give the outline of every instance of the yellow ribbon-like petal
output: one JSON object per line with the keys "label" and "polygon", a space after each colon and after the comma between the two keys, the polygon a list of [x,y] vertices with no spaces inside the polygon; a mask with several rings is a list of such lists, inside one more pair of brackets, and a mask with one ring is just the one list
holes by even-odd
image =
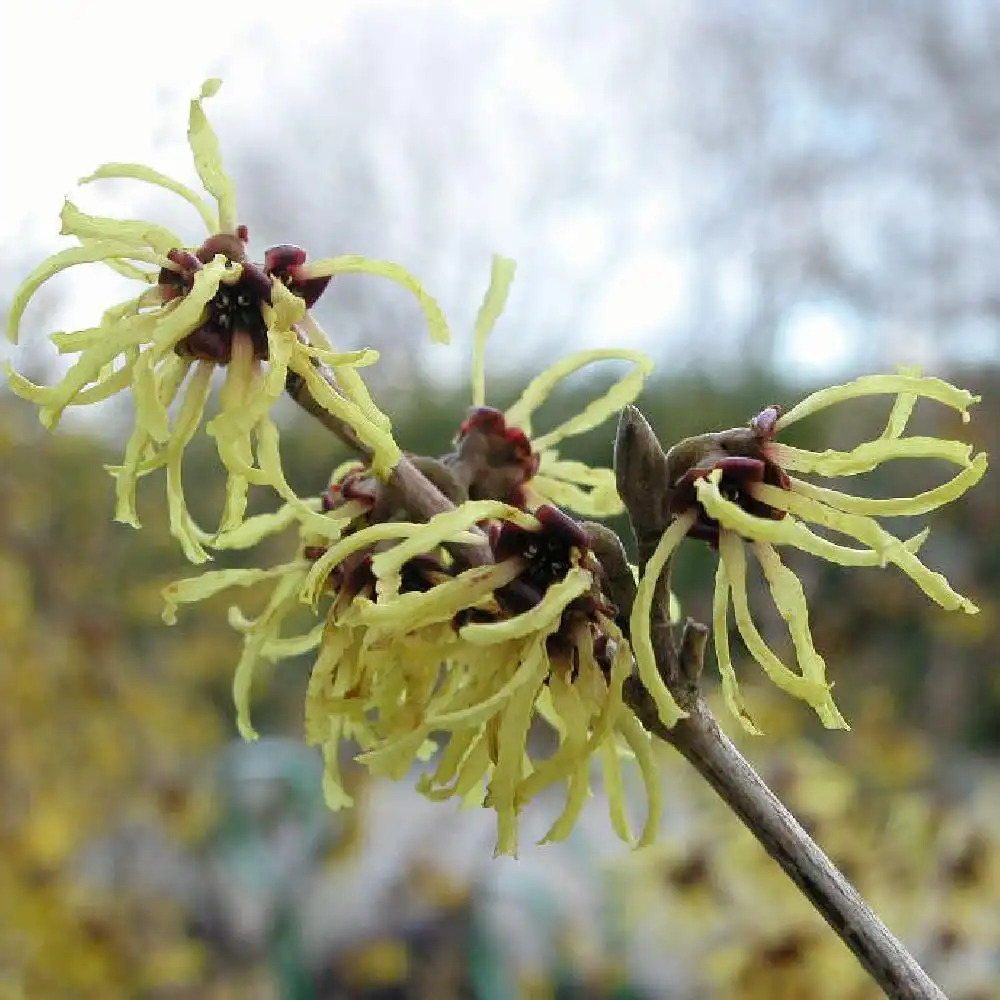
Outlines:
{"label": "yellow ribbon-like petal", "polygon": [[380,478],[386,479],[403,454],[390,433],[367,417],[355,402],[340,395],[319,374],[309,358],[295,352],[289,360],[289,368],[303,378],[314,399],[329,412],[352,428],[362,442],[372,450],[372,469]]}
{"label": "yellow ribbon-like petal", "polygon": [[717,567],[714,590],[712,623],[716,656],[720,672],[723,697],[727,707],[745,730],[752,735],[761,735],[745,706],[732,661],[729,640],[728,616],[730,584],[725,561],[720,558]]}
{"label": "yellow ribbon-like petal", "polygon": [[420,554],[430,551],[480,521],[491,519],[503,519],[530,530],[538,530],[539,522],[531,515],[501,501],[490,500],[466,501],[455,509],[435,515],[424,525],[408,536],[406,541],[374,557],[372,567],[376,577],[385,578],[398,573],[405,562]]}
{"label": "yellow ribbon-like petal", "polygon": [[922,563],[913,550],[913,546],[897,538],[887,531],[872,518],[836,510],[810,498],[763,484],[754,484],[752,494],[764,502],[857,539],[870,547],[880,555],[880,565],[891,563],[898,566],[933,600],[947,610],[962,610],[969,614],[978,612],[976,605],[953,590],[943,575],[932,571]]}
{"label": "yellow ribbon-like petal", "polygon": [[645,847],[654,843],[658,834],[662,812],[662,784],[654,753],[650,735],[642,726],[632,713],[623,713],[618,721],[618,726],[640,769],[648,805],[647,818],[635,847]]}
{"label": "yellow ribbon-like petal", "polygon": [[[794,573],[782,563],[775,549],[766,542],[754,542],[751,546],[762,569],[776,607],[788,628],[803,675],[808,679],[827,688],[826,667],[825,662],[814,646],[809,625],[808,604],[801,583]],[[827,703],[816,706],[817,713],[826,728],[849,728],[833,701],[832,697],[828,697]]]}
{"label": "yellow ribbon-like petal", "polygon": [[90,215],[81,211],[76,205],[67,199],[60,215],[62,226],[60,231],[61,235],[77,236],[81,241],[110,241],[143,248],[148,248],[165,257],[171,250],[183,246],[182,241],[171,231],[154,223],[136,220],[121,220]]}
{"label": "yellow ribbon-like petal", "polygon": [[200,97],[191,101],[189,117],[188,138],[196,169],[204,187],[216,200],[218,207],[218,230],[225,233],[235,233],[237,222],[234,184],[224,170],[218,139],[204,112],[202,105],[204,100],[216,94],[221,85],[221,79],[209,79],[202,87]]}
{"label": "yellow ribbon-like petal", "polygon": [[822,452],[815,452],[779,443],[767,445],[768,456],[787,471],[814,472],[826,477],[850,476],[870,471],[885,462],[900,459],[940,459],[962,467],[969,466],[972,446],[961,442],[929,437],[908,437],[904,438],[886,438],[865,442],[846,452],[829,449]]}
{"label": "yellow ribbon-like petal", "polygon": [[484,406],[486,401],[485,370],[485,350],[487,341],[499,317],[504,310],[516,269],[516,264],[512,259],[494,255],[492,262],[490,283],[476,317],[473,334],[472,387],[472,405],[476,407]]}
{"label": "yellow ribbon-like petal", "polygon": [[677,518],[665,531],[647,564],[638,585],[630,621],[630,630],[635,658],[640,678],[654,700],[661,720],[670,729],[687,714],[678,704],[664,682],[656,663],[651,636],[651,618],[653,601],[659,579],[670,557],[696,521],[696,512],[690,511]]}
{"label": "yellow ribbon-like petal", "polygon": [[721,531],[719,541],[719,553],[728,578],[736,623],[741,636],[748,649],[767,674],[770,680],[785,691],[815,707],[825,704],[828,700],[828,686],[824,683],[807,678],[792,671],[769,648],[754,624],[749,609],[746,582],[746,563],[742,542],[733,532]]}
{"label": "yellow ribbon-like petal", "polygon": [[200,576],[174,581],[163,590],[165,606],[162,616],[165,623],[170,624],[176,623],[178,606],[183,603],[192,603],[206,599],[234,586],[247,587],[260,582],[301,572],[307,564],[301,561],[294,561],[265,570],[261,569],[231,569],[203,572]]}
{"label": "yellow ribbon-like petal", "polygon": [[359,623],[374,628],[389,628],[396,641],[403,641],[406,633],[440,622],[450,621],[461,611],[478,606],[493,595],[495,590],[511,582],[523,569],[522,561],[514,559],[497,564],[474,567],[464,571],[454,578],[437,584],[425,592],[411,592],[402,594],[385,603],[363,602],[358,617]]}
{"label": "yellow ribbon-like petal", "polygon": [[145,165],[131,163],[113,162],[102,165],[91,174],[80,179],[78,183],[82,185],[101,179],[135,179],[170,191],[178,195],[194,207],[199,214],[209,235],[221,231],[217,214],[200,196],[187,186]]}
{"label": "yellow ribbon-like petal", "polygon": [[[885,559],[884,554],[875,548],[857,549],[836,544],[814,533],[792,516],[777,520],[755,516],[722,495],[719,488],[721,472],[717,470],[708,477],[695,482],[698,501],[709,516],[718,521],[722,527],[748,539],[767,541],[772,544],[793,546],[818,557],[839,565],[854,566],[883,566]],[[912,550],[918,547],[926,534],[904,543]],[[776,491],[785,494],[789,491]]]}
{"label": "yellow ribbon-like petal", "polygon": [[529,676],[527,682],[513,694],[500,718],[497,734],[497,758],[486,801],[497,812],[498,834],[495,856],[507,855],[517,856],[517,823],[518,805],[516,799],[516,790],[521,779],[528,729],[531,723],[537,693],[548,672],[548,662],[545,653],[545,635],[539,635],[530,643],[522,668]]}
{"label": "yellow ribbon-like petal", "polygon": [[980,401],[979,397],[937,378],[898,373],[862,376],[848,383],[824,388],[808,396],[780,417],[775,427],[779,433],[798,420],[833,405],[863,396],[869,395],[902,393],[935,400],[958,411],[966,423],[969,419],[968,408]]}
{"label": "yellow ribbon-like petal", "polygon": [[450,343],[450,334],[446,319],[438,303],[424,288],[421,282],[402,266],[393,262],[368,258],[360,255],[343,255],[310,263],[305,267],[309,277],[323,277],[346,273],[364,273],[385,278],[403,287],[415,296],[427,322],[431,341],[435,343]]}
{"label": "yellow ribbon-like petal", "polygon": [[14,293],[6,324],[7,338],[13,343],[17,343],[20,321],[29,302],[41,285],[60,272],[74,266],[111,259],[138,260],[160,266],[166,265],[168,261],[155,251],[115,241],[96,241],[82,246],[65,249],[49,257],[31,272]]}
{"label": "yellow ribbon-like petal", "polygon": [[544,402],[558,383],[582,368],[603,360],[619,360],[633,363],[633,370],[613,384],[609,390],[597,399],[590,402],[581,412],[533,441],[536,450],[543,451],[567,437],[579,434],[598,426],[638,396],[645,379],[654,367],[652,360],[642,352],[620,349],[598,349],[576,352],[558,361],[532,380],[519,398],[505,414],[507,423],[520,428],[530,437],[532,433],[531,418],[536,409]]}
{"label": "yellow ribbon-like petal", "polygon": [[590,573],[580,567],[573,567],[566,575],[564,579],[548,587],[540,603],[529,610],[505,620],[487,623],[474,623],[463,626],[458,633],[464,641],[477,645],[495,643],[528,636],[543,630],[550,630],[558,625],[561,614],[572,601],[590,589],[593,579]]}
{"label": "yellow ribbon-like petal", "polygon": [[210,539],[210,535],[198,527],[186,505],[182,482],[182,466],[184,450],[193,437],[200,423],[210,391],[213,366],[203,361],[195,365],[184,395],[171,436],[166,446],[167,460],[167,491],[169,518],[171,533],[178,539],[187,558],[194,563],[202,563],[210,558],[201,544]]}
{"label": "yellow ribbon-like petal", "polygon": [[876,499],[852,496],[839,491],[817,486],[795,478],[791,479],[791,491],[844,512],[872,516],[912,516],[925,514],[955,500],[980,481],[988,467],[988,456],[984,453],[979,453],[972,459],[971,463],[946,483],[911,497]]}

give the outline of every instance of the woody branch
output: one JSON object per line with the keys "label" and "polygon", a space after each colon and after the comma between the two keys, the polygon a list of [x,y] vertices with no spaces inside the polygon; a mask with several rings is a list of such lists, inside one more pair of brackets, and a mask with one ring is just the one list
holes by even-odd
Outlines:
{"label": "woody branch", "polygon": [[[883,990],[892,1000],[945,1000],[944,994],[770,789],[722,730],[701,694],[699,682],[708,635],[707,627],[688,619],[677,643],[669,616],[669,566],[658,583],[651,630],[658,671],[687,716],[671,728],[664,726],[650,694],[634,673],[623,688],[623,700],[648,731],[674,748],[696,769],[775,860]],[[646,419],[631,405],[622,412],[615,445],[615,469],[619,491],[633,527],[642,570],[668,522],[664,501],[665,455]],[[413,518],[422,521],[455,508],[454,503],[405,455],[391,472],[388,484]],[[292,399],[366,460],[372,457],[352,429],[316,403],[303,381],[290,377],[287,390]],[[621,542],[605,528],[598,537],[606,575],[617,587],[622,603],[631,603],[632,578],[617,571],[624,558]],[[493,560],[485,540],[462,546],[458,556],[468,565],[481,565]],[[335,373],[320,364],[317,370],[336,391]]]}

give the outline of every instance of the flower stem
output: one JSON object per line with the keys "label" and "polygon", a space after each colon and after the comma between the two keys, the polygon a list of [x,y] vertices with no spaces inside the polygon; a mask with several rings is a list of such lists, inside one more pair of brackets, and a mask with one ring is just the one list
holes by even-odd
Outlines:
{"label": "flower stem", "polygon": [[[396,491],[410,515],[416,519],[425,521],[440,513],[454,509],[454,504],[404,455],[392,470],[387,486]],[[372,454],[350,426],[324,409],[312,395],[304,380],[290,372],[285,391],[303,410],[311,415],[365,460],[371,460]],[[481,542],[453,545],[456,554],[467,567],[490,564],[493,560],[492,553],[484,535]],[[317,372],[329,385],[339,392],[334,373],[322,363],[314,362]]]}
{"label": "flower stem", "polygon": [[944,994],[777,797],[722,730],[701,697],[688,707],[689,715],[667,731],[649,711],[652,699],[638,697],[633,689],[628,700],[645,726],[678,750],[735,813],[851,951],[881,989],[892,1000],[946,1000]]}

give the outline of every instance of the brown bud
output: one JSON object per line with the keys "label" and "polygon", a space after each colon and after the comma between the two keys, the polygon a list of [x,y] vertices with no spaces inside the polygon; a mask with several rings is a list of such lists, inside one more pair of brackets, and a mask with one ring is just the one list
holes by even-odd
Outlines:
{"label": "brown bud", "polygon": [[620,416],[614,449],[614,467],[618,492],[628,512],[637,538],[661,534],[668,522],[666,499],[668,487],[668,471],[667,458],[652,428],[639,410],[631,405],[624,408]]}

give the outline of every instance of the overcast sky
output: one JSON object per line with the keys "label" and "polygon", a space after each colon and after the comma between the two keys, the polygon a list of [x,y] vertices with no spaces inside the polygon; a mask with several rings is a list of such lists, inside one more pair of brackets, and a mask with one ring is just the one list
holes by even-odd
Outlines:
{"label": "overcast sky", "polygon": [[[57,218],[62,196],[73,192],[74,180],[108,159],[145,162],[184,178],[192,177],[184,131],[185,103],[207,76],[222,76],[226,85],[209,107],[230,164],[238,165],[237,150],[258,144],[267,150],[269,117],[294,100],[298,117],[322,127],[330,100],[344,100],[347,95],[327,95],[312,87],[325,63],[356,58],[351,37],[368,14],[419,7],[432,13],[436,36],[453,33],[460,44],[479,45],[491,65],[484,98],[459,107],[456,132],[475,132],[480,162],[490,164],[491,197],[480,206],[480,218],[457,218],[458,225],[479,228],[477,247],[484,259],[462,260],[448,288],[435,289],[460,324],[474,308],[492,250],[519,256],[522,267],[511,309],[514,324],[529,301],[551,314],[560,308],[560,296],[587,297],[584,317],[574,323],[574,341],[580,344],[607,344],[612,338],[636,347],[655,338],[680,307],[685,293],[683,260],[658,246],[637,244],[602,274],[601,287],[573,288],[574,272],[585,272],[608,253],[609,233],[618,223],[604,205],[570,204],[547,229],[543,248],[534,232],[528,246],[518,246],[525,199],[533,196],[532,183],[520,174],[536,160],[537,137],[593,113],[592,81],[558,58],[559,47],[547,44],[549,2],[525,0],[487,5],[438,2],[406,5],[374,2],[297,3],[287,16],[275,16],[275,4],[253,3],[176,8],[107,1],[87,4],[49,1],[18,5],[4,13],[0,44],[2,134],[14,138],[18,155],[0,158],[0,232],[5,246],[37,252],[58,249]],[[59,285],[76,318],[86,298],[99,304],[113,284],[90,267],[85,278],[65,278]],[[139,190],[120,183],[109,193],[73,194],[92,209],[117,213],[143,203]],[[391,45],[382,59],[376,56],[363,72],[390,82],[396,69]],[[426,81],[428,88],[471,86],[475,81],[448,78],[447,71]],[[662,200],[647,213],[651,219],[670,215],[671,192],[666,179]],[[535,252],[553,266],[549,275],[524,270]],[[824,354],[838,353],[837,330],[831,328]],[[449,47],[437,36],[430,42],[448,57]],[[545,277],[550,284],[544,295],[536,281]],[[560,277],[568,288],[551,288]],[[58,318],[72,321],[65,308]]]}
{"label": "overcast sky", "polygon": [[[892,233],[898,218],[920,218],[901,189],[864,187],[871,158],[846,163],[830,183],[773,212],[767,197],[782,198],[785,163],[791,185],[815,166],[801,152],[823,128],[881,120],[866,113],[864,74],[890,63],[902,25],[892,13],[856,37],[838,20],[779,0],[767,0],[749,24],[733,0],[722,0],[708,12],[692,0],[621,5],[543,0],[482,4],[451,0],[299,2],[286,9],[259,2],[165,7],[104,0],[89,3],[42,0],[8,7],[0,17],[0,121],[9,151],[0,160],[0,277],[8,287],[26,262],[59,248],[58,213],[65,194],[100,213],[151,215],[200,238],[187,210],[151,201],[143,186],[123,181],[75,192],[75,180],[106,160],[143,161],[185,180],[194,180],[185,135],[186,103],[207,77],[222,76],[225,87],[207,107],[242,195],[241,210],[258,253],[269,242],[303,242],[314,256],[355,251],[398,259],[426,279],[460,334],[471,322],[495,251],[516,257],[520,267],[494,362],[528,363],[572,346],[619,344],[647,348],[667,362],[737,357],[763,334],[785,371],[816,378],[863,366],[919,360],[941,331],[919,332],[922,299],[908,315],[906,287],[893,302],[876,285],[873,304],[842,288],[840,302],[797,279],[797,261],[813,250],[803,234],[829,225],[831,239],[862,233],[878,251],[871,260],[848,257],[846,279],[863,278],[921,241]],[[57,325],[87,326],[114,290],[113,277],[94,266],[57,282]],[[778,273],[787,276],[772,315],[753,304],[766,290],[757,268],[775,235],[787,243]],[[409,327],[412,304],[391,290],[380,307],[357,320],[359,333]],[[827,78],[801,81],[812,61],[810,44],[831,60]],[[366,309],[369,285],[343,286],[357,296],[350,308]],[[872,148],[898,149],[895,132],[884,132]],[[723,222],[715,237],[699,228],[721,211]],[[431,363],[460,369],[461,351]],[[766,115],[759,133],[742,121],[753,113]],[[838,76],[837,65],[853,57],[858,67]],[[850,152],[847,130],[831,150]],[[829,162],[829,150],[818,146],[818,166]],[[874,200],[886,194],[884,223]],[[26,318],[39,323],[44,300]],[[882,97],[879,79],[866,92]]]}

